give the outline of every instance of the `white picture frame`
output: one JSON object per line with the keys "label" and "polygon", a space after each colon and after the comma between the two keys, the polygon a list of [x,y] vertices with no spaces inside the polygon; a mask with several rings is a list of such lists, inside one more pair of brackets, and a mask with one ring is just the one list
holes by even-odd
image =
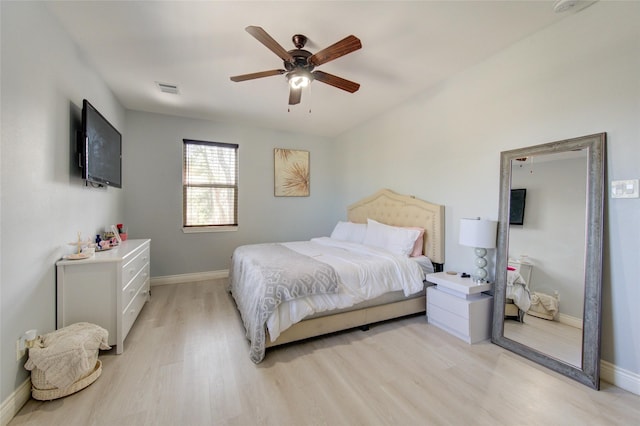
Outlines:
{"label": "white picture frame", "polygon": [[122,240],[120,236],[117,228],[115,225],[111,225],[111,230],[113,233],[119,245],[120,244],[122,243]]}

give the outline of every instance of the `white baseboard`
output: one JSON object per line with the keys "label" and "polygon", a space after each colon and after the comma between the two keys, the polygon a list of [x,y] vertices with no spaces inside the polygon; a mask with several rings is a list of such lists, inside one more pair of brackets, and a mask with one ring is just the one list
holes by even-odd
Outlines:
{"label": "white baseboard", "polygon": [[31,381],[29,377],[4,401],[0,407],[0,426],[6,426],[26,403],[31,398]]}
{"label": "white baseboard", "polygon": [[640,396],[640,375],[618,367],[606,361],[601,361],[600,366],[601,371],[600,372],[601,379],[620,388]]}
{"label": "white baseboard", "polygon": [[582,318],[579,318],[560,313],[558,316],[558,322],[568,325],[575,328],[582,329],[583,326],[582,322]]}
{"label": "white baseboard", "polygon": [[212,271],[166,276],[156,277],[152,277],[150,285],[155,286],[185,283],[191,282],[225,278],[229,277],[229,270],[221,270],[217,271]]}

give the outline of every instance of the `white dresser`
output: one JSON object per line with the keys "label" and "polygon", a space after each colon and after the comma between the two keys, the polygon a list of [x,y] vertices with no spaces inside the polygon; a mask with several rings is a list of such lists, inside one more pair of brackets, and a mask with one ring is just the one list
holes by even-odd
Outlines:
{"label": "white dresser", "polygon": [[97,253],[92,258],[80,260],[61,260],[56,263],[57,271],[57,329],[78,322],[87,322],[96,324],[108,330],[109,334],[109,344],[116,347],[116,353],[121,354],[124,349],[124,341],[143,306],[150,296],[150,239],[139,239],[123,241],[118,248]]}
{"label": "white dresser", "polygon": [[491,284],[485,283],[477,284],[470,278],[462,278],[460,274],[452,275],[443,272],[426,275],[426,280],[437,285],[427,287],[427,313],[428,323],[432,324],[469,343],[474,343],[491,338],[491,318],[493,303],[493,297],[482,293],[491,289]]}

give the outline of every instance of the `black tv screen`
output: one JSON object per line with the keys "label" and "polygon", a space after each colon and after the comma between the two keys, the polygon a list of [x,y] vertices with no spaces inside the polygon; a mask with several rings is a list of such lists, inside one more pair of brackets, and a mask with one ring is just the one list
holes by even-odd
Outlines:
{"label": "black tv screen", "polygon": [[86,100],[83,99],[81,145],[80,150],[81,156],[82,178],[89,182],[121,188],[122,184],[121,167],[121,133],[113,126]]}
{"label": "black tv screen", "polygon": [[525,209],[526,189],[511,189],[510,198],[510,225],[523,225]]}

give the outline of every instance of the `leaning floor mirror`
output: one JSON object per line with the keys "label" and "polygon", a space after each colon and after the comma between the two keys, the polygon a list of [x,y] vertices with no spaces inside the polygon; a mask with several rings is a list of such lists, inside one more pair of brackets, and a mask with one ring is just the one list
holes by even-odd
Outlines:
{"label": "leaning floor mirror", "polygon": [[599,389],[604,186],[606,133],[602,133],[502,152],[501,159],[499,222],[492,337],[494,343],[595,389]]}

